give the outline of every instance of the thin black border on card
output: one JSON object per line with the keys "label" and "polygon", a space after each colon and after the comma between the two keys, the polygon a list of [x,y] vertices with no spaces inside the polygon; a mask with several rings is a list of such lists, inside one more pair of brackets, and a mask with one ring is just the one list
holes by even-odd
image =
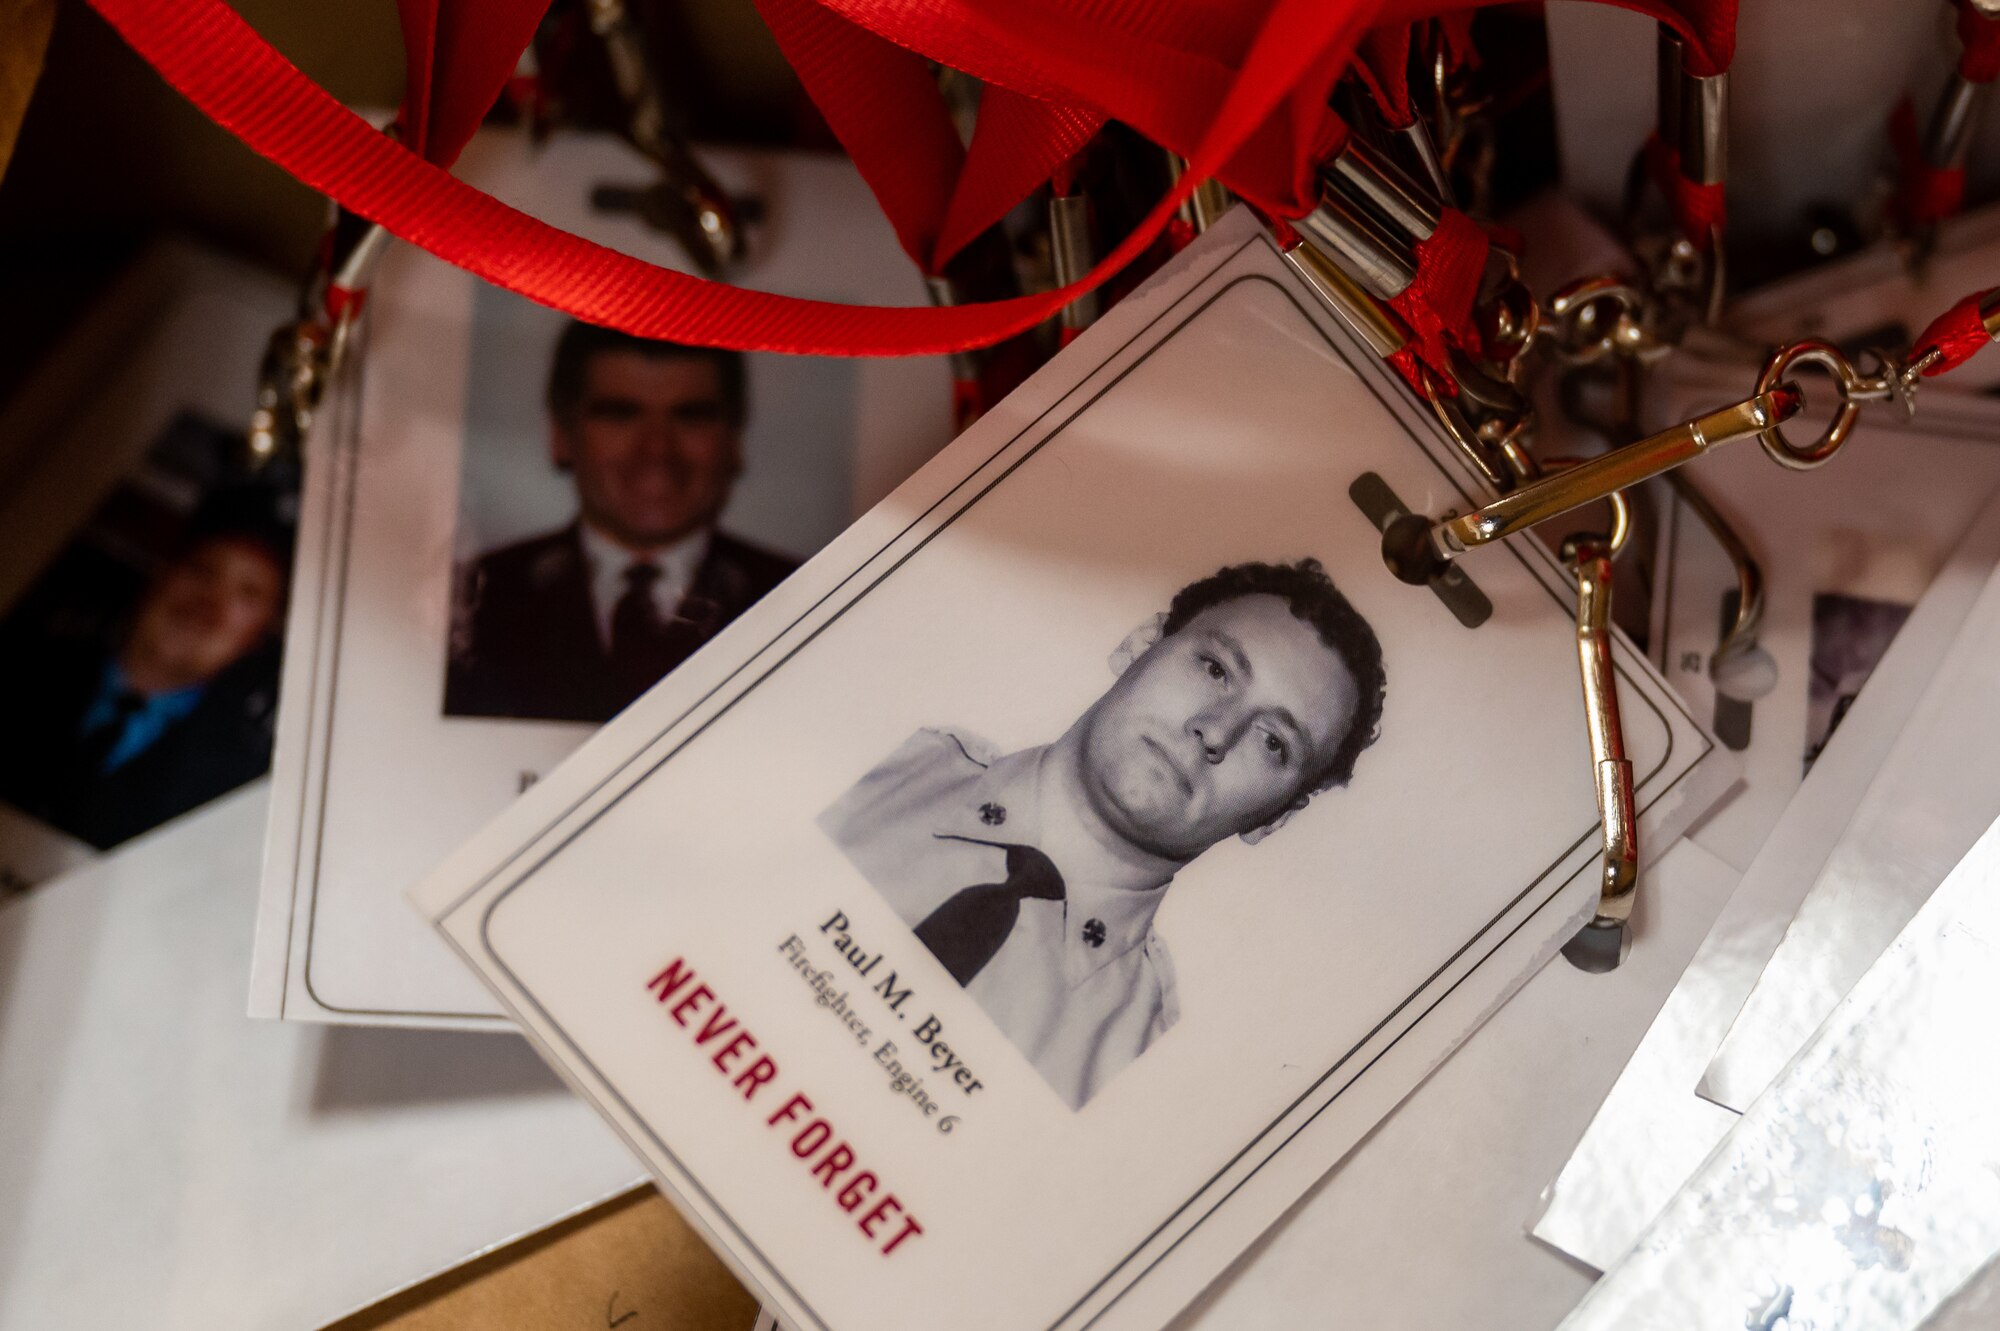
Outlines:
{"label": "thin black border on card", "polygon": [[[1468,504],[1476,503],[1461,478],[1454,478],[1432,450],[1442,442],[1433,428],[1430,445],[1382,391],[1387,372],[1376,359],[1356,357],[1342,339],[1329,334],[1293,290],[1272,276],[1255,272],[1222,279],[1222,271],[1246,249],[1269,240],[1260,231],[1220,258],[1211,272],[1100,361],[1099,368],[1116,359],[1127,348],[1151,334],[1190,301],[1200,297],[1200,303],[1149,348],[1095,389],[1027,450],[941,521],[891,566],[853,594],[843,607],[754,679],[746,683],[730,701],[627,784],[624,790],[517,871],[513,881],[498,890],[487,904],[478,921],[480,940],[494,967],[504,974],[512,989],[568,1049],[571,1058],[558,1060],[582,1066],[595,1079],[596,1087],[585,1086],[567,1073],[566,1078],[587,1100],[598,1100],[596,1088],[618,1104],[620,1116],[606,1115],[611,1127],[643,1158],[654,1156],[669,1161],[684,1181],[734,1233],[736,1244],[753,1257],[793,1302],[824,1331],[828,1325],[782,1276],[777,1264],[771,1261],[731,1218],[711,1193],[656,1134],[647,1119],[625,1100],[607,1076],[582,1052],[575,1039],[543,1008],[492,945],[488,933],[493,912],[517,888],[661,766],[722,717],[751,690],[766,681],[864,597],[917,554],[967,510],[1004,481],[1142,363],[1235,287],[1249,282],[1263,283],[1276,289],[1296,308],[1307,325],[1348,365],[1394,421],[1403,427],[1414,444]],[[1427,987],[1479,944],[1484,935],[1512,911],[1587,841],[1597,841],[1599,831],[1594,824],[1565,847],[1549,865],[1504,905],[1492,919],[1455,951],[1410,994],[1387,1013],[1382,1020],[1290,1102],[1144,1238],[1055,1319],[1049,1331],[1063,1326],[1167,1229],[1246,1156],[1252,1153],[1266,1136],[1340,1072],[1349,1059],[1421,997]],[[718,683],[661,728],[630,759],[616,767],[547,824],[552,829],[623,774],[687,716],[735,682],[791,629],[841,594],[866,567],[910,533],[928,521],[1001,456],[1043,425],[1056,411],[1073,404],[1078,392],[1097,374],[1095,369],[975,466],[956,484],[825,594],[778,631]],[[1134,1274],[1077,1331],[1099,1319],[1238,1190],[1277,1155],[1427,1015],[1581,875],[1596,871],[1596,860],[1591,858],[1558,884],[1515,925],[1442,992],[1364,1066],[1356,1070],[1296,1127],[1144,1267]],[[457,939],[442,927],[445,920],[514,866],[542,834],[536,834],[457,897],[438,915],[439,930],[468,963],[478,965]],[[1703,748],[1681,773],[1654,794],[1641,809],[1642,813],[1670,791],[1716,747],[1671,690],[1663,690],[1667,700],[1703,739]],[[1674,745],[1674,730],[1649,690],[1638,689],[1623,665],[1615,667],[1636,694],[1661,720],[1667,733],[1667,748],[1659,763],[1638,782],[1641,788],[1670,764]],[[1570,603],[1554,583],[1549,567],[1539,568],[1523,554],[1514,542],[1505,547],[1569,618]],[[619,1121],[621,1116],[638,1126],[651,1148],[632,1141]],[[1542,565],[1552,566],[1553,558],[1542,551]],[[539,1038],[531,1028],[523,1027],[532,1040]],[[1390,383],[1391,391],[1401,392],[1400,385]],[[1212,290],[1219,278],[1223,285]]]}
{"label": "thin black border on card", "polygon": [[[334,743],[334,727],[352,555],[367,377],[358,371],[323,464],[333,468],[333,489],[328,498],[328,519],[313,606],[314,621],[325,633],[315,633],[307,694],[309,706],[324,697],[324,715],[309,711],[306,760],[298,794],[300,813],[291,851],[290,909],[287,913],[283,984],[279,995],[278,1020],[289,1015],[300,880],[306,874],[305,936],[297,974],[306,995],[323,1011],[349,1016],[474,1023],[497,1031],[510,1028],[505,1013],[397,1009],[342,1006],[328,1001],[316,991],[312,971]],[[366,367],[369,323],[364,321],[350,354],[353,365]],[[305,828],[311,825],[310,869],[306,864]],[[459,434],[461,471],[466,438],[462,421]],[[324,692],[319,680],[324,669]]]}

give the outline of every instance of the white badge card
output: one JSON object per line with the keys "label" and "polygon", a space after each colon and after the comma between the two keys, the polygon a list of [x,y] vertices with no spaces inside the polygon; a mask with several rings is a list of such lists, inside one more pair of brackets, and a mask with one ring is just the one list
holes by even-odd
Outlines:
{"label": "white badge card", "polygon": [[[1722,743],[1745,757],[1745,783],[1692,831],[1695,840],[1741,870],[1746,868],[1936,573],[2000,481],[2000,452],[1991,429],[1920,420],[1916,427],[1876,428],[1864,420],[1838,458],[1812,472],[1785,471],[1754,447],[1723,449],[1687,468],[1688,478],[1747,546],[1761,573],[1761,614],[1747,646],[1717,653],[1737,615],[1741,575],[1722,540],[1684,496],[1663,487],[1652,600],[1651,653],[1667,677]],[[1667,379],[1658,396],[1661,419],[1682,420],[1740,390],[1740,381],[1711,373]]]}
{"label": "white badge card", "polygon": [[[1572,933],[1593,908],[1601,849],[1577,676],[1573,580],[1538,543],[1516,542],[1465,561],[1486,615],[1395,580],[1355,487],[1431,513],[1474,502],[1470,473],[1393,376],[1313,301],[1247,213],[1239,213],[1108,318],[459,852],[421,887],[418,900],[537,1042],[793,1326],[842,1327],[947,1320],[970,1327],[1158,1326],[1179,1309]],[[1733,764],[1622,641],[1616,655],[1627,734],[1655,852],[1733,775]]]}
{"label": "white badge card", "polygon": [[1221,1277],[1174,1324],[1178,1331],[1216,1331],[1318,1324],[1317,1312],[1337,1297],[1340,1326],[1457,1331],[1551,1327],[1576,1303],[1594,1275],[1528,1237],[1520,1222],[1566,1155],[1737,879],[1735,871],[1684,837],[1649,869],[1635,940],[1624,963],[1612,972],[1592,974],[1558,961],[1543,967]]}
{"label": "white badge card", "polygon": [[298,498],[295,470],[253,466],[243,438],[258,367],[272,328],[292,307],[289,284],[253,266],[178,241],[149,246],[43,362],[0,417],[0,901],[206,803],[265,772],[270,757],[284,597]]}
{"label": "white badge card", "polygon": [[[947,371],[938,360],[864,361],[720,353],[648,343],[590,329],[400,245],[377,273],[358,357],[359,392],[334,401],[314,442],[278,758],[273,827],[251,1004],[252,1015],[367,1024],[500,1026],[499,1008],[409,911],[402,892],[625,704],[768,590],[945,442],[950,428]],[[719,151],[714,168],[756,221],[743,282],[831,300],[921,299],[921,287],[860,179],[842,158]],[[604,137],[559,137],[539,150],[517,133],[484,132],[461,163],[467,177],[555,224],[674,267],[687,262],[668,237],[591,203],[656,171],[628,147]]]}

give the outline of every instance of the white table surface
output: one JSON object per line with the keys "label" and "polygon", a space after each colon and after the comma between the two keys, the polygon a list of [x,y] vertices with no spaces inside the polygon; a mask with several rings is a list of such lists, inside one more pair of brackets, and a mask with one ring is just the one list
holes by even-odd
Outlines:
{"label": "white table surface", "polygon": [[244,1015],[251,935],[267,797],[261,782],[60,879],[0,912],[0,1331],[101,1327],[153,1331],[308,1331],[382,1295],[631,1185],[643,1172],[615,1138],[513,1035],[329,1028],[252,1021]]}

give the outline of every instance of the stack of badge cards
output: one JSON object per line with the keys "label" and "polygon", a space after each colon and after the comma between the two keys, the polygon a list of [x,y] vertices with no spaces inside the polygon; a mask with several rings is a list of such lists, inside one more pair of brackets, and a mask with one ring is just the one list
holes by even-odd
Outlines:
{"label": "stack of badge cards", "polygon": [[[1977,681],[2000,630],[2000,588],[1990,577],[2000,556],[2000,501],[1988,505],[1920,601],[1771,831],[1554,1187],[1548,1208],[1535,1223],[1536,1235],[1601,1270],[1612,1265],[1735,1122],[1734,1112],[1696,1096],[1704,1071],[1804,900],[1824,876],[1840,876],[1845,864],[1870,879],[1885,864],[1905,864],[1932,886],[1999,807],[1956,815],[1957,846],[1932,812],[1943,813],[1966,770],[1934,765],[1935,744],[1975,730],[1983,709]],[[1875,829],[1866,839],[1848,836],[1862,827]],[[1888,765],[1901,753],[1900,774]]]}
{"label": "stack of badge cards", "polygon": [[[364,1024],[503,1028],[499,1009],[407,909],[402,891],[638,694],[733,619],[945,442],[950,427],[947,370],[935,360],[863,361],[757,356],[653,343],[589,328],[398,244],[374,279],[353,388],[326,403],[310,444],[250,1011],[260,1017]],[[838,301],[921,301],[921,286],[864,185],[844,158],[796,153],[716,152],[711,165],[755,222],[742,284]],[[668,265],[687,263],[671,241],[614,204],[657,170],[628,146],[605,136],[560,136],[539,148],[521,133],[482,131],[461,160],[460,173],[537,217]]]}
{"label": "stack of badge cards", "polygon": [[[1696,1325],[1742,1294],[1744,1325],[1912,1327],[1985,1251],[1973,1240],[1952,1266],[1936,1264],[1951,1247],[1894,1228],[1905,1204],[1946,1225],[1963,1200],[1909,1199],[1921,1186],[1885,1175],[1851,1196],[1800,1200],[1820,1179],[1761,1193],[1739,1187],[1759,1153],[1827,1130],[1822,1118],[1848,1116],[1859,1142],[1866,1112],[1848,1092],[1894,1070],[1884,1047],[1838,1048],[1840,1018],[1893,962],[1878,959],[2000,811],[1993,752],[2000,726],[1987,683],[2000,638],[2000,501],[1992,498],[2000,409],[1982,396],[1927,393],[1913,422],[1865,418],[1854,452],[1824,469],[1820,504],[1813,484],[1787,486],[1782,503],[1748,470],[1710,489],[1763,563],[1770,600],[1756,650],[1759,677],[1706,669],[1730,611],[1713,603],[1735,580],[1715,546],[1689,547],[1705,535],[1684,508],[1669,509],[1652,646],[1677,686],[1747,753],[1746,786],[1692,834],[1721,853],[1750,851],[1745,876],[1551,1190],[1534,1234],[1615,1277],[1577,1325]],[[1720,1270],[1683,1240],[1689,1208],[1734,1207],[1758,1233],[1788,1228],[1758,1207],[1803,1215],[1791,1238],[1847,1257],[1792,1280],[1798,1250],[1748,1244],[1762,1294],[1716,1280],[1718,1303],[1699,1314],[1667,1297],[1655,1321],[1632,1311],[1652,1279],[1688,1286],[1684,1268],[1650,1266],[1665,1254]],[[1896,323],[1935,302],[1932,284],[1912,283],[1879,255],[1849,260],[1851,282],[1835,295],[1815,276],[1751,302],[1751,321],[1814,318],[1827,335],[1888,344],[1908,335]],[[1943,1131],[1960,1116],[1985,1112],[1964,1087],[1908,1087],[1915,1130]],[[1899,1304],[1869,1311],[1855,1272],[1872,1266],[1917,1271]],[[1947,236],[1943,264],[1992,253],[1990,219],[1968,218]],[[1669,387],[1664,411],[1701,393],[1706,373]],[[1893,1025],[1911,1018],[1886,1006],[1865,1019]],[[1789,1157],[1809,1175],[1824,1160]],[[1942,544],[1962,529],[1956,549],[1939,560]]]}
{"label": "stack of badge cards", "polygon": [[[1491,614],[1472,617],[1390,575],[1357,487],[1427,512],[1477,502],[1474,477],[1399,381],[1300,285],[1252,218],[1228,220],[530,790],[423,883],[416,900],[539,1048],[645,1159],[665,1188],[790,1325],[1156,1326],[1182,1308],[1560,946],[1594,907],[1600,843],[1576,669],[1573,579],[1541,545],[1518,541],[1464,565]],[[1663,852],[1739,769],[1643,658],[1620,641],[1616,658],[1647,848]]]}
{"label": "stack of badge cards", "polygon": [[[1724,449],[1685,470],[1686,477],[1749,549],[1761,576],[1761,613],[1750,639],[1722,651],[1742,591],[1739,570],[1729,550],[1687,496],[1660,488],[1648,654],[1723,743],[1745,757],[1744,783],[1690,834],[1738,870],[1747,869],[1800,784],[1829,744],[1876,665],[2000,483],[2000,403],[1976,402],[1935,411],[1927,398],[1920,423],[1909,424],[1866,417],[1837,461],[1808,473],[1786,471],[1756,448]],[[1686,419],[1746,382],[1742,373],[1684,373],[1658,385],[1650,413],[1662,422]]]}
{"label": "stack of badge cards", "polygon": [[1675,1331],[1690,1326],[1916,1328],[2000,1254],[2000,1128],[1994,1117],[2000,1074],[1989,1057],[1991,1011],[2000,997],[2000,824],[1978,842],[1621,1261],[1562,1325],[1570,1331]]}

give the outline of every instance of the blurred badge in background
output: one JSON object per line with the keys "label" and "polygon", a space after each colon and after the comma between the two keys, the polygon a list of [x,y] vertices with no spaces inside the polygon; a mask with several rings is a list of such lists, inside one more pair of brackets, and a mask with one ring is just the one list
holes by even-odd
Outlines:
{"label": "blurred badge in background", "polygon": [[[405,889],[654,683],[710,642],[946,442],[952,424],[948,368],[937,358],[866,360],[742,353],[649,340],[588,326],[399,244],[384,256],[346,377],[333,382],[306,446],[307,474],[274,778],[273,820],[251,1001],[252,1015],[363,1024],[498,1027],[500,1009],[402,900]],[[717,149],[709,160],[746,215],[744,284],[832,300],[921,304],[923,287],[850,161],[830,154]],[[654,168],[610,135],[562,134],[538,146],[525,133],[489,128],[474,136],[458,170],[514,205],[626,252],[685,268],[685,250],[617,201]]]}
{"label": "blurred badge in background", "polygon": [[0,418],[0,894],[27,887],[262,775],[270,761],[284,611],[297,509],[297,469],[253,466],[243,436],[261,344],[288,305],[287,283],[184,243],[165,241],[139,258],[44,362]]}
{"label": "blurred badge in background", "polygon": [[113,846],[262,774],[269,762],[278,667],[278,636],[292,544],[287,489],[235,476],[244,445],[241,432],[189,412],[178,416],[0,625],[0,798],[97,848]]}

